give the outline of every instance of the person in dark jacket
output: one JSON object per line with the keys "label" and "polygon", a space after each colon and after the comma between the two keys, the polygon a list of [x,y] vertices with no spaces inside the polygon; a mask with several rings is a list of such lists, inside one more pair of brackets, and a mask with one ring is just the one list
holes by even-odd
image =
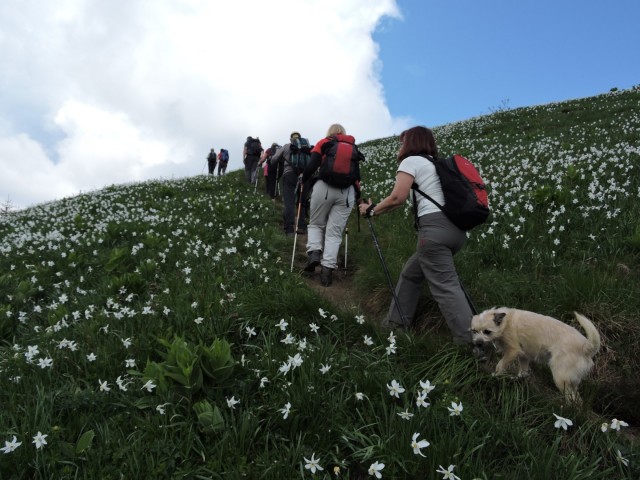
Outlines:
{"label": "person in dark jacket", "polygon": [[211,148],[211,150],[207,158],[208,164],[208,174],[210,175],[214,175],[214,173],[217,161],[217,156],[214,148]]}
{"label": "person in dark jacket", "polygon": [[245,177],[248,183],[255,183],[256,180],[257,168],[260,157],[263,151],[259,137],[253,138],[249,136],[244,144],[243,155],[245,170]]}

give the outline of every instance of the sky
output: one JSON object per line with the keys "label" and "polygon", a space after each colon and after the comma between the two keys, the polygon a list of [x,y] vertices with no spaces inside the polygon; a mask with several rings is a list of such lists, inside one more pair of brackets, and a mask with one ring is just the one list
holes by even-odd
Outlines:
{"label": "sky", "polygon": [[211,148],[230,150],[229,171],[242,168],[241,149],[248,135],[260,137],[264,145],[287,143],[291,131],[299,131],[314,144],[332,123],[339,122],[360,142],[396,134],[413,125],[439,126],[489,113],[499,108],[514,108],[584,97],[640,85],[640,0],[233,0],[50,0],[0,0],[0,207],[23,208],[99,189],[105,186],[156,179],[180,178],[206,173],[206,157]]}

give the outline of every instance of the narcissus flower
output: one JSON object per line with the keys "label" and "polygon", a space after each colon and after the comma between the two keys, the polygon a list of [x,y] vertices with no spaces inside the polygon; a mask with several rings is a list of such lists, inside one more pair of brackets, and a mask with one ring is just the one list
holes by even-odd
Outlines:
{"label": "narcissus flower", "polygon": [[426,440],[422,440],[418,441],[418,437],[421,435],[417,432],[413,434],[411,444],[412,449],[414,454],[420,455],[424,457],[426,457],[423,453],[422,455],[421,449],[428,447],[431,444]]}
{"label": "narcissus flower", "polygon": [[371,465],[368,470],[368,474],[374,476],[379,479],[382,478],[381,470],[384,469],[385,465],[384,463],[381,463],[377,461],[372,464]]}
{"label": "narcissus flower", "polygon": [[557,420],[554,424],[555,428],[561,428],[565,430],[566,431],[568,427],[573,425],[573,423],[570,419],[564,418],[559,416],[554,413],[553,415],[555,416]]}
{"label": "narcissus flower", "polygon": [[315,459],[315,453],[312,453],[311,459],[306,459],[308,458],[304,457],[303,456],[305,463],[306,461],[305,468],[311,471],[311,473],[316,473],[316,471],[320,471],[325,470],[319,464],[319,459]]}
{"label": "narcissus flower", "polygon": [[33,438],[33,439],[32,443],[35,444],[36,449],[40,449],[45,445],[47,444],[46,437],[49,435],[45,434],[42,434],[39,430],[38,432]]}

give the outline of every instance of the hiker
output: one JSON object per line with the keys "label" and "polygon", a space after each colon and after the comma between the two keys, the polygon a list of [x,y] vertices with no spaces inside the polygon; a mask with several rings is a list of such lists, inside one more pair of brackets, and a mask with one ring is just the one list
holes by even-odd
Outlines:
{"label": "hiker", "polygon": [[[284,232],[286,236],[293,236],[297,233],[302,234],[306,234],[306,220],[307,210],[308,188],[300,182],[304,166],[299,166],[297,159],[303,155],[303,152],[299,151],[298,145],[306,144],[304,155],[310,156],[308,140],[301,137],[300,132],[292,132],[290,136],[290,142],[286,144],[275,153],[270,161],[270,165],[276,166],[279,162],[283,161],[283,190],[282,195],[284,207],[283,212],[283,222]],[[296,233],[296,219],[298,203],[300,204],[300,212],[298,220],[298,227]],[[299,193],[302,193],[301,199]]]}
{"label": "hiker", "polygon": [[245,170],[245,177],[248,183],[255,183],[257,167],[259,160],[263,150],[259,137],[253,138],[249,136],[244,144],[243,155]]}
{"label": "hiker", "polygon": [[211,148],[211,149],[207,158],[208,166],[208,173],[209,175],[213,175],[214,173],[217,161],[217,156],[214,148]]}
{"label": "hiker", "polygon": [[[349,216],[359,196],[359,168],[357,164],[363,156],[357,150],[354,137],[346,134],[344,127],[339,124],[333,124],[328,129],[327,136],[318,142],[311,151],[311,159],[303,174],[302,181],[306,183],[320,167],[320,172],[313,185],[310,203],[310,218],[308,228],[307,247],[308,261],[303,270],[313,272],[317,266],[321,265],[320,281],[323,286],[328,287],[332,282],[332,273],[337,267],[337,258],[343,235]],[[357,162],[351,175],[349,167],[352,161]],[[340,162],[348,168],[332,168]]]}
{"label": "hiker", "polygon": [[[452,223],[438,207],[421,195],[417,195],[418,240],[416,251],[404,265],[395,290],[400,307],[408,323],[404,323],[393,300],[386,316],[381,323],[383,327],[409,329],[417,308],[422,282],[426,279],[429,289],[445,320],[456,344],[471,344],[470,328],[472,312],[461,285],[455,266],[453,257],[462,247],[466,239],[466,233]],[[378,203],[362,202],[359,206],[360,215],[371,217],[381,215],[404,205],[415,182],[420,190],[425,192],[442,205],[444,198],[439,177],[432,162],[426,159],[424,155],[437,156],[438,151],[432,130],[418,125],[405,131],[400,134],[400,147],[397,156],[398,167],[395,184],[390,194]]]}
{"label": "hiker", "polygon": [[259,162],[259,166],[263,165],[263,167],[266,171],[265,175],[266,177],[266,192],[271,199],[275,199],[276,193],[276,186],[278,179],[278,175],[282,173],[282,169],[281,162],[276,165],[270,165],[270,160],[277,151],[279,147],[277,143],[272,143],[271,147],[267,148],[262,155]]}
{"label": "hiker", "polygon": [[218,166],[218,170],[217,175],[220,176],[225,174],[229,160],[229,157],[228,150],[224,149],[221,149],[219,154],[218,155],[218,159],[219,161]]}

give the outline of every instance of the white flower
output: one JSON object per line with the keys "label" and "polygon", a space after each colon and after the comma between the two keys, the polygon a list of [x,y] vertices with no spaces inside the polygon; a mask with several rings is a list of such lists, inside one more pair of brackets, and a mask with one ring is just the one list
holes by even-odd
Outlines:
{"label": "white flower", "polygon": [[385,463],[380,463],[377,461],[372,464],[371,465],[368,470],[368,474],[374,476],[379,479],[382,478],[382,474],[379,472],[385,467]]}
{"label": "white flower", "polygon": [[368,346],[374,345],[373,344],[372,338],[367,335],[364,335],[364,344]]}
{"label": "white flower", "polygon": [[311,459],[307,459],[306,457],[303,457],[305,462],[306,462],[305,467],[305,469],[307,469],[311,471],[311,472],[315,474],[317,469],[318,470],[320,471],[325,469],[318,464],[319,459],[314,459],[315,453],[312,453]]}
{"label": "white flower", "polygon": [[93,352],[85,356],[89,362],[94,362],[97,358],[97,357]]}
{"label": "white flower", "polygon": [[165,403],[156,406],[156,409],[160,415],[164,415],[165,413],[165,409],[166,405],[169,405],[169,403]]}
{"label": "white flower", "polygon": [[419,382],[422,389],[424,393],[428,395],[431,391],[435,389],[435,385],[432,385],[428,379],[426,382],[421,381]]}
{"label": "white flower", "polygon": [[441,474],[443,474],[443,480],[460,480],[460,478],[452,472],[454,471],[455,465],[449,465],[449,467],[445,470],[440,464],[439,467],[436,471]]}
{"label": "white flower", "polygon": [[421,440],[419,441],[417,440],[420,435],[420,433],[414,433],[412,437],[411,446],[413,450],[413,453],[416,454],[426,457],[423,453],[422,455],[421,449],[428,447],[431,444],[426,440]]}
{"label": "white flower", "polygon": [[620,420],[614,418],[611,422],[610,427],[613,430],[619,431],[621,427],[627,427],[628,425],[629,424],[624,421]]}
{"label": "white flower", "polygon": [[360,401],[364,400],[364,394],[360,392],[356,392],[355,395],[356,399]]}
{"label": "white flower", "polygon": [[566,431],[568,427],[573,425],[572,421],[566,418],[561,417],[553,413],[557,420],[554,424],[555,428],[561,428],[565,430]]}
{"label": "white flower", "polygon": [[400,412],[397,415],[401,417],[402,419],[406,420],[410,420],[414,415],[414,414],[409,412],[408,409],[407,410]]}
{"label": "white flower", "polygon": [[100,378],[99,381],[100,387],[100,391],[102,391],[106,392],[110,391],[110,387],[108,385],[107,381],[102,382]]}
{"label": "white flower", "polygon": [[14,434],[12,441],[11,442],[7,441],[5,441],[5,446],[1,448],[0,449],[5,455],[14,451],[21,445],[22,445],[22,442],[17,442],[17,438]]}
{"label": "white flower", "polygon": [[430,406],[430,403],[427,402],[427,394],[423,392],[418,394],[416,401],[416,406],[426,408]]}
{"label": "white flower", "polygon": [[249,326],[246,327],[246,332],[250,339],[253,336],[257,335],[255,329]]}
{"label": "white flower", "polygon": [[268,384],[269,382],[269,381],[267,377],[262,377],[260,380],[260,388],[264,388],[267,382]]}
{"label": "white flower", "polygon": [[327,316],[327,312],[325,311],[321,308],[319,308],[318,311],[319,313],[322,318],[326,318]]}
{"label": "white flower", "polygon": [[145,389],[149,392],[152,392],[155,387],[156,389],[156,385],[155,385],[152,380],[148,380],[141,388],[141,389]]}
{"label": "white flower", "polygon": [[327,365],[321,364],[320,372],[323,374],[325,374],[331,369],[331,365]]}
{"label": "white flower", "polygon": [[312,322],[309,326],[312,332],[317,334],[318,333],[319,327],[317,324],[313,323]]}
{"label": "white flower", "polygon": [[285,331],[288,325],[288,323],[283,319],[281,319],[279,323],[275,325],[283,331]]}
{"label": "white flower", "polygon": [[128,368],[134,368],[136,367],[136,363],[135,359],[126,359],[125,362],[125,367]]}
{"label": "white flower", "polygon": [[199,325],[204,321],[204,318],[202,317],[198,317],[194,319],[194,322]]}
{"label": "white flower", "polygon": [[121,341],[125,349],[129,348],[131,346],[132,342],[130,338],[125,338],[127,339],[121,339]]}
{"label": "white flower", "polygon": [[458,404],[455,402],[451,402],[451,407],[447,407],[450,413],[450,416],[458,416],[462,413],[463,409],[463,406],[461,402]]}
{"label": "white flower", "polygon": [[238,401],[240,400],[236,400],[234,395],[233,397],[232,395],[231,399],[229,399],[225,397],[227,402],[228,407],[232,409],[235,409],[235,405],[236,405],[241,402]]}
{"label": "white flower", "polygon": [[395,354],[396,352],[396,347],[395,343],[391,343],[390,345],[386,347],[386,354],[388,355]]}
{"label": "white flower", "polygon": [[609,427],[609,424],[605,422],[604,421],[601,425],[601,430],[603,433],[607,431]]}
{"label": "white flower", "polygon": [[53,359],[49,357],[45,358],[42,358],[38,360],[38,366],[42,369],[49,368],[51,367],[53,363]]}
{"label": "white flower", "polygon": [[364,315],[357,315],[356,314],[355,319],[358,324],[364,324],[365,322],[365,320]]}
{"label": "white flower", "polygon": [[391,380],[391,385],[387,384],[387,387],[389,391],[389,394],[394,397],[399,398],[399,394],[404,392],[406,390],[395,380]]}
{"label": "white flower", "polygon": [[288,344],[293,344],[295,341],[295,337],[292,336],[291,333],[287,333],[286,337],[282,340],[281,339],[281,343]]}
{"label": "white flower", "polygon": [[616,460],[621,463],[625,466],[628,466],[629,462],[628,459],[624,458],[620,450],[617,450],[616,456]]}
{"label": "white flower", "polygon": [[40,449],[45,445],[47,444],[46,437],[49,435],[45,434],[42,434],[39,430],[38,432],[33,438],[33,439],[32,443],[35,444],[36,449]]}
{"label": "white flower", "polygon": [[287,402],[283,408],[279,410],[283,415],[283,419],[287,419],[288,416],[290,412],[291,404],[290,402]]}
{"label": "white flower", "polygon": [[289,372],[291,368],[291,363],[289,362],[282,362],[284,363],[280,366],[279,371],[285,374]]}

